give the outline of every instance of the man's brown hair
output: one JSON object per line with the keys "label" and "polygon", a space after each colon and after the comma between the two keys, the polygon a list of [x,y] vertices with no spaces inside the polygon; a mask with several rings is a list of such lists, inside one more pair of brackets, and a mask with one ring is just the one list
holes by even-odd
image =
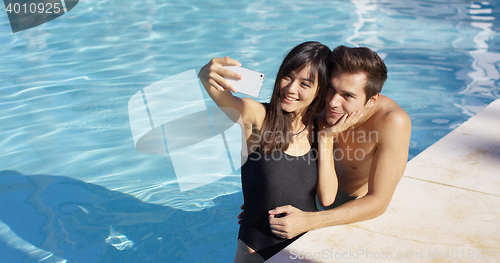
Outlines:
{"label": "man's brown hair", "polygon": [[359,47],[351,48],[341,45],[334,49],[332,53],[336,68],[335,70],[339,70],[343,73],[365,73],[367,78],[367,83],[364,89],[366,95],[366,99],[365,103],[373,96],[381,92],[383,86],[387,78],[387,69],[382,59],[372,50],[366,47]]}

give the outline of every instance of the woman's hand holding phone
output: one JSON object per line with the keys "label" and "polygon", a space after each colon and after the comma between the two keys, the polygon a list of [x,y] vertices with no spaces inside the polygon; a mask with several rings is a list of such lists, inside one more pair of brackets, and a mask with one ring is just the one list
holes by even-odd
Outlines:
{"label": "woman's hand holding phone", "polygon": [[226,80],[230,78],[235,79],[240,79],[243,77],[241,75],[235,72],[225,68],[222,66],[241,66],[241,63],[227,56],[223,58],[214,58],[201,69],[198,75],[201,81],[205,84],[207,83],[214,88],[219,91],[223,91],[227,89],[231,90],[233,92],[237,92],[236,88]]}
{"label": "woman's hand holding phone", "polygon": [[223,58],[214,58],[200,70],[199,76],[201,81],[208,83],[217,90],[222,91],[228,89],[235,93],[240,92],[254,97],[258,97],[261,89],[264,76],[264,74],[241,67],[241,63],[228,57]]}

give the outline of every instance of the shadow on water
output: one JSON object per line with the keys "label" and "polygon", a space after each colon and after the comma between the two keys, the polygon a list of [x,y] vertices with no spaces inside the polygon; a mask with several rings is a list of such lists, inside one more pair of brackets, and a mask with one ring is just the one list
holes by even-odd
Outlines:
{"label": "shadow on water", "polygon": [[[13,171],[0,171],[0,254],[5,262],[56,262],[55,258],[65,259],[69,262],[221,262],[232,261],[235,252],[238,227],[236,216],[243,201],[240,193],[219,197],[213,201],[217,204],[211,208],[193,212],[142,202],[132,196],[64,176],[36,175],[27,176]],[[234,236],[234,240],[227,240],[227,236]],[[214,243],[216,248],[226,248],[214,250]],[[45,253],[45,260],[41,255]]]}

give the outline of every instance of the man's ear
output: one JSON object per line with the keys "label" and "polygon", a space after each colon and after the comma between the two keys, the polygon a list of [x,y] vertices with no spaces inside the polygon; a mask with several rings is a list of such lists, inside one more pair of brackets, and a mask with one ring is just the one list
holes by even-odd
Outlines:
{"label": "man's ear", "polygon": [[378,94],[372,96],[367,102],[364,106],[369,108],[373,106],[378,100],[380,96],[380,93],[376,93]]}

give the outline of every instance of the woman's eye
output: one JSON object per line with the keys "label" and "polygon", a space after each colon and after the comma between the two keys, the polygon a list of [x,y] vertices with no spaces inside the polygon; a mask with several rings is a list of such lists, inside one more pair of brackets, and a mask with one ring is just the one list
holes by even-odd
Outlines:
{"label": "woman's eye", "polygon": [[302,82],[301,85],[306,87],[309,88],[310,86],[308,83]]}

